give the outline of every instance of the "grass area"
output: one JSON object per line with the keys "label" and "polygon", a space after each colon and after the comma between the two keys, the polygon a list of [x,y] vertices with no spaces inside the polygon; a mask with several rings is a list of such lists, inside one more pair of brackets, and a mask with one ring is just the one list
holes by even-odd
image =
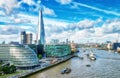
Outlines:
{"label": "grass area", "polygon": [[18,74],[26,72],[25,70],[20,70],[22,71],[16,71],[15,73],[2,75],[1,74],[0,78],[8,78],[12,76],[18,75]]}

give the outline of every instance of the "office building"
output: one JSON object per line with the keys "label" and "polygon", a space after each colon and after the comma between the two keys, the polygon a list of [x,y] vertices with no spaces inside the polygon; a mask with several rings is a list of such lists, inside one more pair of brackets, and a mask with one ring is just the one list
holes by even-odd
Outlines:
{"label": "office building", "polygon": [[22,31],[21,34],[21,44],[32,44],[32,33],[27,33],[24,31]]}
{"label": "office building", "polygon": [[21,44],[26,44],[26,33],[27,32],[23,31],[21,33],[20,39],[21,37]]}
{"label": "office building", "polygon": [[40,10],[39,11],[38,24],[38,28],[37,32],[36,43],[37,48],[36,53],[39,54],[37,55],[42,54],[42,56],[46,55],[44,53],[44,48],[45,40],[45,36],[44,25],[43,20],[42,9]]}
{"label": "office building", "polygon": [[71,44],[70,42],[71,50],[71,52],[76,52],[77,50],[76,45],[73,40]]}
{"label": "office building", "polygon": [[32,33],[27,33],[26,36],[26,44],[32,44]]}
{"label": "office building", "polygon": [[32,49],[25,45],[16,45],[10,44],[12,45],[8,44],[3,44],[5,45],[1,44],[0,45],[0,60],[1,60],[5,63],[9,63],[14,65],[18,67],[19,68],[29,68],[34,67],[38,65],[39,65],[39,61],[36,54]]}
{"label": "office building", "polygon": [[66,44],[46,44],[45,47],[45,52],[47,57],[60,57],[65,56],[71,54],[71,50],[70,45]]}
{"label": "office building", "polygon": [[112,50],[118,50],[116,49],[120,47],[120,43],[115,42],[114,44],[113,42],[111,46]]}
{"label": "office building", "polygon": [[44,26],[43,19],[42,10],[43,9],[39,10],[39,15],[38,22],[38,26],[37,39],[37,44],[41,44],[44,45],[45,43],[45,35]]}

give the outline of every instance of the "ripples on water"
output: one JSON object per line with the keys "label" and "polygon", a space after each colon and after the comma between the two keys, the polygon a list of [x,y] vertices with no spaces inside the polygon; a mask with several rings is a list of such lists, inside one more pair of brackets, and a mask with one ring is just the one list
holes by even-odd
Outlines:
{"label": "ripples on water", "polygon": [[[39,72],[27,78],[120,78],[120,55],[116,53],[109,52],[102,50],[96,50],[95,48],[94,53],[95,53],[97,57],[96,61],[90,61],[85,54],[89,51],[83,53],[83,52],[78,53],[78,55],[84,58],[83,60],[80,59],[76,57],[69,60],[54,67],[50,68],[45,71]],[[67,74],[60,74],[61,69],[65,68],[63,67],[67,67],[71,68],[72,72],[71,70],[71,73]],[[87,65],[92,65],[89,67],[85,66]]]}

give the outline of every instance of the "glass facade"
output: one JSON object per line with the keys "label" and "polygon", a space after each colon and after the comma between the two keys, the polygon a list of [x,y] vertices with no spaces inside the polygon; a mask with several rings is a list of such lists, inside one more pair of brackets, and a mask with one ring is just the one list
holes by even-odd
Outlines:
{"label": "glass facade", "polygon": [[26,33],[27,32],[23,31],[21,33],[21,44],[26,44]]}
{"label": "glass facade", "polygon": [[22,67],[37,66],[39,64],[39,60],[38,60],[37,56],[33,50],[27,46],[20,45],[16,46],[18,45],[0,45],[0,59],[4,61],[9,62],[12,64],[13,64],[18,67]]}
{"label": "glass facade", "polygon": [[5,45],[3,44],[1,45],[0,46],[0,60],[4,61],[5,63],[9,61],[10,55],[9,48],[10,50],[9,45]]}
{"label": "glass facade", "polygon": [[27,33],[26,36],[26,44],[32,44],[32,33]]}
{"label": "glass facade", "polygon": [[41,44],[44,45],[45,41],[45,35],[44,24],[43,19],[42,10],[43,9],[39,10],[39,14],[38,23],[38,33],[37,40],[37,44]]}
{"label": "glass facade", "polygon": [[56,44],[54,45],[45,45],[45,50],[46,56],[59,57],[65,56],[71,53],[70,45],[66,44]]}

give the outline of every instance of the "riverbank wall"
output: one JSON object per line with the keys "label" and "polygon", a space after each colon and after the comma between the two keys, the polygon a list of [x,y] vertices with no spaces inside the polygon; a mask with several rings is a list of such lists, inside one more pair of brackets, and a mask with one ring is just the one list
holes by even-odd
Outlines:
{"label": "riverbank wall", "polygon": [[70,55],[63,59],[55,63],[45,67],[40,68],[27,72],[20,75],[19,74],[19,78],[25,78],[36,73],[41,72],[45,70],[55,66],[68,60],[72,58],[73,56],[74,58],[74,54],[72,55]]}

